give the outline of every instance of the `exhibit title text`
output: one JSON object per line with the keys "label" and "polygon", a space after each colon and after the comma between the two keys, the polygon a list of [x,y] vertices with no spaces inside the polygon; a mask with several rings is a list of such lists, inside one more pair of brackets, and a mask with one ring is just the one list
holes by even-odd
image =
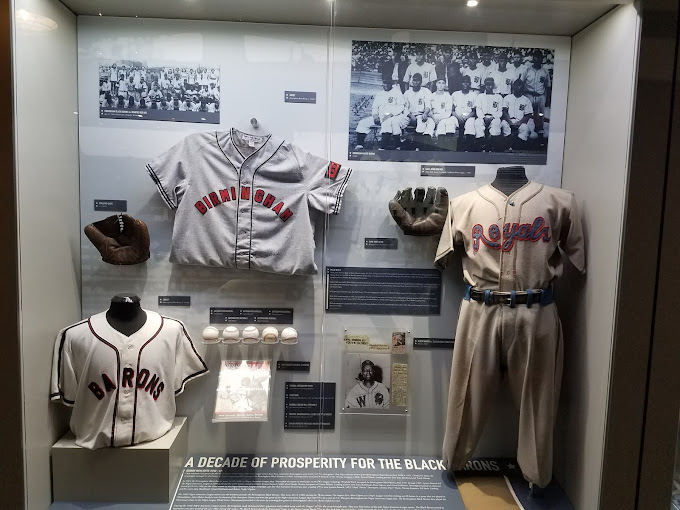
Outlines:
{"label": "exhibit title text", "polygon": [[412,459],[404,458],[337,457],[275,456],[271,457],[263,456],[229,456],[225,457],[215,456],[189,457],[184,466],[186,468],[222,468],[239,469],[266,468],[283,469],[332,469],[345,468],[375,470],[416,470],[445,471],[446,467],[441,460],[417,458]]}

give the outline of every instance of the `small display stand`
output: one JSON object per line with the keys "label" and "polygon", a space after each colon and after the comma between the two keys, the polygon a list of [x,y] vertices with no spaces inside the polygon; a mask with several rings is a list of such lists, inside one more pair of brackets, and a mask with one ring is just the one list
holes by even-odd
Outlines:
{"label": "small display stand", "polygon": [[52,464],[53,496],[55,501],[143,502],[169,503],[188,451],[188,429],[186,417],[176,417],[169,432],[155,440],[127,447],[90,450],[75,445],[75,436],[70,432],[53,445],[51,452]]}

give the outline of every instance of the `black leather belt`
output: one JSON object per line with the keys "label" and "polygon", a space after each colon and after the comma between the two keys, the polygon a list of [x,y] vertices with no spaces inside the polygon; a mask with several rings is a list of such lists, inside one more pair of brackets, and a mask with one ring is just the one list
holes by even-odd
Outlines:
{"label": "black leather belt", "polygon": [[468,285],[466,288],[465,299],[484,303],[487,305],[504,305],[512,307],[516,305],[527,305],[529,308],[536,303],[540,306],[545,306],[554,302],[552,288],[521,291],[512,291],[506,292],[486,290],[475,288]]}

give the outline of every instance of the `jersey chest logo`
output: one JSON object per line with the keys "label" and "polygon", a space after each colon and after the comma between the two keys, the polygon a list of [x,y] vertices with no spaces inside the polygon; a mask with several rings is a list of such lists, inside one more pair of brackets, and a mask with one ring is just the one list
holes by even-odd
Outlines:
{"label": "jersey chest logo", "polygon": [[[223,203],[236,202],[239,200],[251,201],[251,187],[242,185],[238,196],[236,187],[232,187],[210,192],[195,203],[195,207],[203,216],[215,207]],[[271,210],[285,223],[294,213],[288,208],[284,209],[285,205],[281,200],[277,201],[276,196],[261,189],[256,189],[252,196],[253,201]],[[331,168],[329,167],[328,173],[330,177]],[[335,170],[336,175],[337,177],[337,170]]]}
{"label": "jersey chest logo", "polygon": [[552,240],[550,227],[546,225],[544,217],[538,217],[531,223],[506,223],[503,227],[501,240],[501,228],[496,224],[490,225],[486,236],[484,233],[484,227],[477,223],[472,229],[473,249],[475,253],[479,250],[480,242],[493,249],[500,249],[504,252],[511,251],[517,241],[528,241],[535,242],[539,241],[548,242]]}
{"label": "jersey chest logo", "polygon": [[[154,401],[158,399],[165,386],[164,383],[156,373],[152,375],[148,369],[142,368],[139,372],[136,377],[132,368],[124,367],[120,384],[123,388],[128,387],[133,388],[135,387],[150,394]],[[87,387],[98,400],[102,400],[110,392],[116,390],[117,387],[113,380],[104,372],[101,376],[102,381],[101,385],[96,381],[90,382]]]}

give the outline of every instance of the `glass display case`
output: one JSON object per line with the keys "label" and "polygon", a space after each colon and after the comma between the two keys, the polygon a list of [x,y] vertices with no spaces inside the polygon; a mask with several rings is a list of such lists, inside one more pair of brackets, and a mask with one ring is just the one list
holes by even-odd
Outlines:
{"label": "glass display case", "polygon": [[[670,86],[649,96],[649,55],[657,2],[430,1],[293,0],[284,2],[86,2],[78,0],[16,0],[11,7],[14,107],[13,126],[19,335],[24,507],[66,509],[117,503],[123,508],[345,508],[487,508],[492,501],[529,508],[539,500],[568,508],[606,508],[617,478],[639,477],[637,459],[611,444],[614,436],[639,442],[642,423],[621,431],[622,368],[633,358],[631,336],[652,326],[654,306],[629,316],[631,275],[656,272],[656,254],[629,254],[631,244],[659,245],[661,230],[637,225],[632,215],[647,193],[665,193],[667,126],[646,112],[671,104]],[[645,403],[646,372],[630,375],[630,404]],[[658,54],[665,80],[670,56],[667,45]],[[662,208],[649,207],[648,220],[661,226]],[[621,490],[619,497],[635,496],[635,484]],[[643,161],[650,147],[660,156]],[[654,141],[642,138],[655,125]]]}

